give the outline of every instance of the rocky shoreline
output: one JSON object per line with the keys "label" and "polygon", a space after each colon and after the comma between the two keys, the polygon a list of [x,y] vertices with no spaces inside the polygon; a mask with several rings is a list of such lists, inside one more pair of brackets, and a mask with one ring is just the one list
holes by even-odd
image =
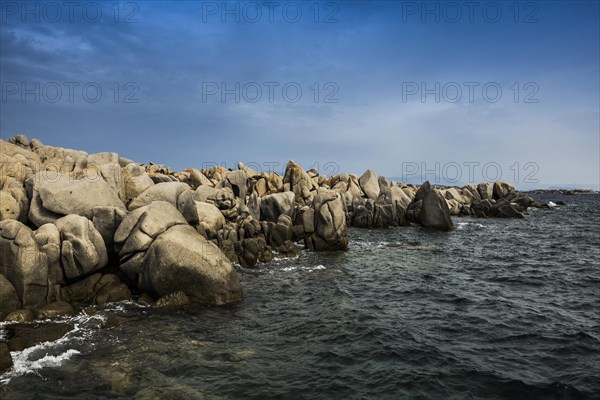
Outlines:
{"label": "rocky shoreline", "polygon": [[140,164],[113,153],[90,154],[81,151],[49,146],[21,135],[0,143],[0,319],[11,333],[11,340],[0,338],[0,373],[11,366],[10,352],[27,345],[22,332],[32,333],[19,324],[73,314],[84,307],[134,299],[157,307],[195,303],[221,305],[242,301],[243,293],[234,264],[247,268],[270,262],[275,254],[281,257],[297,256],[303,246],[310,251],[335,251],[348,249],[347,227],[380,228],[411,225],[448,232],[454,228],[451,216],[523,218],[529,207],[544,208],[550,207],[516,191],[512,185],[501,181],[461,187],[432,187],[428,181],[418,187],[390,182],[369,169],[361,176],[344,173],[330,177],[320,176],[316,170],[305,171],[293,161],[288,162],[284,175],[256,171],[240,163],[235,172],[218,166],[203,171],[192,168],[177,172],[158,164]]}

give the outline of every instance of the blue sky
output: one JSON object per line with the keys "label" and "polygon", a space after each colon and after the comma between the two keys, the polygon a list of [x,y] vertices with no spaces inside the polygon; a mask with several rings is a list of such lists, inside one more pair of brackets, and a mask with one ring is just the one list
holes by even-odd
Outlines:
{"label": "blue sky", "polygon": [[307,168],[316,166],[323,174],[342,171],[361,173],[369,167],[382,175],[399,177],[406,181],[473,182],[500,177],[522,188],[560,184],[599,185],[600,131],[599,1],[485,2],[433,2],[350,1],[328,2],[155,2],[92,2],[74,1],[71,10],[62,2],[24,2],[2,1],[0,63],[2,90],[0,133],[4,139],[20,132],[41,139],[44,143],[95,152],[111,150],[140,162],[160,162],[178,169],[222,164],[233,168],[238,160],[262,169],[281,169],[290,158]]}

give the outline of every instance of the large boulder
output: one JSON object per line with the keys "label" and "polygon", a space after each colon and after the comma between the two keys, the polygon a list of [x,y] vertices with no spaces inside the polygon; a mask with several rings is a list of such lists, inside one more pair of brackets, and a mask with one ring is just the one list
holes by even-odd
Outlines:
{"label": "large boulder", "polygon": [[494,183],[493,190],[493,198],[497,200],[505,198],[510,195],[515,193],[515,187],[510,184],[506,182],[502,181],[497,181]]}
{"label": "large boulder", "polygon": [[158,183],[150,187],[130,203],[129,210],[134,210],[147,205],[155,201],[165,201],[170,203],[176,207],[178,211],[182,214],[188,223],[196,226],[199,222],[196,206],[194,200],[193,192],[187,184],[179,182],[166,182],[164,183]]}
{"label": "large boulder", "polygon": [[241,300],[242,292],[237,274],[232,265],[219,248],[201,235],[192,227],[172,204],[168,202],[155,201],[132,212],[126,216],[115,233],[115,246],[119,253],[121,270],[142,290],[160,297],[180,290],[197,302],[211,304],[223,304]]}
{"label": "large boulder", "polygon": [[301,205],[307,205],[311,204],[314,196],[313,190],[314,192],[316,189],[316,185],[307,172],[304,171],[298,164],[291,160],[287,164],[283,180],[284,184],[284,190],[294,192],[295,196],[295,201]]}
{"label": "large boulder", "polygon": [[103,238],[109,259],[112,259],[114,252],[114,235],[118,227],[126,215],[126,212],[116,207],[94,207],[92,210],[92,222],[94,226]]}
{"label": "large boulder", "polygon": [[359,228],[373,228],[374,217],[375,211],[375,203],[372,199],[368,198],[364,198],[357,196],[352,199],[352,211],[351,226]]}
{"label": "large boulder", "polygon": [[12,143],[6,142],[0,139],[0,177],[10,177],[21,183],[22,183],[36,173],[43,166],[39,156],[35,153],[21,146]]}
{"label": "large boulder", "polygon": [[39,250],[32,229],[15,220],[6,220],[0,222],[0,264],[0,273],[8,279],[14,288],[20,301],[24,308],[34,309],[43,306],[50,300],[48,296],[48,262],[46,254]]}
{"label": "large boulder", "polygon": [[491,200],[493,197],[493,188],[491,184],[487,183],[481,183],[477,185],[477,190],[482,201],[483,200]]}
{"label": "large boulder", "polygon": [[491,209],[492,216],[500,218],[524,218],[524,215],[520,212],[517,209],[512,203],[503,198],[498,200]]}
{"label": "large boulder", "polygon": [[115,249],[119,257],[120,269],[129,276],[135,278],[141,274],[145,253],[154,239],[160,234],[164,232],[172,226],[179,224],[188,224],[183,216],[171,203],[162,201],[155,201],[146,206],[141,207],[134,210],[125,217],[117,229],[114,236]]}
{"label": "large boulder", "polygon": [[27,217],[29,209],[29,199],[22,183],[11,177],[6,176],[4,177],[0,177],[0,220],[11,219],[15,219],[27,224]]}
{"label": "large boulder", "polygon": [[198,228],[206,234],[207,238],[211,239],[215,237],[217,232],[222,229],[226,222],[225,218],[218,208],[214,205],[209,203],[196,201],[195,203],[200,222]]}
{"label": "large boulder", "polygon": [[366,197],[371,199],[375,201],[379,196],[380,188],[377,176],[375,172],[369,169],[359,178],[359,183],[362,190],[365,196]]}
{"label": "large boulder", "polygon": [[61,243],[61,261],[64,273],[67,280],[74,280],[85,276],[106,266],[108,261],[108,256],[104,239],[96,229],[91,221],[84,217],[77,215],[68,215],[57,220],[55,224],[60,233]]}
{"label": "large boulder", "polygon": [[41,226],[33,232],[39,251],[44,254],[47,262],[48,286],[48,299],[59,298],[60,286],[66,282],[64,271],[61,264],[61,242],[60,233],[56,225],[49,223]]}
{"label": "large boulder", "polygon": [[2,321],[8,314],[21,308],[21,303],[15,289],[8,279],[4,275],[0,274],[0,321]]}
{"label": "large boulder", "polygon": [[41,172],[34,175],[27,183],[31,193],[32,202],[29,214],[30,220],[37,226],[54,221],[64,215],[75,214],[91,219],[93,217],[92,208],[100,206],[116,207],[125,211],[125,206],[114,189],[99,175],[90,174],[77,178],[73,175],[61,173]]}
{"label": "large boulder", "polygon": [[249,185],[249,181],[248,174],[243,170],[242,170],[228,172],[225,176],[225,180],[222,182],[223,187],[229,187],[233,192],[235,196],[240,198],[243,204],[245,204]]}
{"label": "large boulder", "polygon": [[[312,233],[305,236],[305,243],[308,248],[315,251],[332,250],[346,250],[348,246],[346,215],[343,201],[341,196],[337,191],[329,190],[319,192],[314,198],[313,203],[314,214],[313,215],[313,223],[314,229]],[[310,226],[310,221],[306,221],[305,224]]]}
{"label": "large boulder", "polygon": [[130,163],[121,169],[122,191],[122,199],[127,207],[136,198],[149,188],[154,185],[154,181],[150,177],[143,167],[134,163]]}
{"label": "large boulder", "polygon": [[277,223],[279,219],[280,215],[287,215],[292,219],[294,219],[295,213],[295,206],[294,202],[295,196],[294,192],[288,191],[289,192],[276,193],[264,196],[261,200],[260,207],[260,219]]}
{"label": "large boulder", "polygon": [[445,199],[436,189],[431,187],[429,180],[422,184],[408,208],[407,215],[408,220],[419,224],[424,227],[444,231],[448,231],[454,228],[453,223],[450,217],[450,211]]}
{"label": "large boulder", "polygon": [[199,303],[220,305],[240,301],[242,297],[242,289],[236,272],[231,263],[214,243],[207,240],[195,231],[192,227],[183,225],[176,225],[157,237],[148,249],[140,284],[142,290],[161,296],[182,290],[188,297]]}
{"label": "large boulder", "polygon": [[228,187],[222,188],[215,188],[205,185],[204,185],[197,188],[195,192],[193,192],[193,197],[195,201],[206,202],[216,206],[228,220],[234,220],[239,214],[241,204],[241,200],[235,196],[232,189]]}

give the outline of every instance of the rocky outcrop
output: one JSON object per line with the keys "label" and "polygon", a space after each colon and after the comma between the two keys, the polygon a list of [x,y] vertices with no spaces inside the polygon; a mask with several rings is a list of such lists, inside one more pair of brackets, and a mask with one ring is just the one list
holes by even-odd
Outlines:
{"label": "rocky outcrop", "polygon": [[239,212],[241,205],[241,200],[235,196],[231,188],[215,188],[208,186],[200,186],[193,194],[193,200],[201,202],[206,202],[215,205],[228,220],[235,220],[239,214]]}
{"label": "rocky outcrop", "polygon": [[158,183],[150,187],[132,201],[129,206],[129,210],[131,211],[147,205],[155,201],[161,201],[168,202],[177,208],[177,209],[191,225],[197,225],[199,221],[193,194],[194,193],[187,184],[176,182],[167,182],[163,183]]}
{"label": "rocky outcrop", "polygon": [[496,181],[493,186],[493,198],[496,200],[503,199],[509,196],[510,195],[514,195],[515,191],[514,187],[511,185],[503,181]]}
{"label": "rocky outcrop", "polygon": [[15,220],[0,221],[0,251],[2,255],[0,259],[0,273],[8,279],[14,288],[23,307],[31,309],[37,309],[52,300],[48,291],[48,261],[46,255],[38,249],[34,234],[30,228]]}
{"label": "rocky outcrop", "polygon": [[287,164],[283,181],[283,185],[284,191],[291,191],[294,193],[296,202],[301,205],[308,205],[312,203],[316,189],[316,185],[309,175],[296,163],[290,160]]}
{"label": "rocky outcrop", "polygon": [[368,169],[359,179],[359,183],[361,188],[363,192],[366,197],[375,201],[379,197],[380,187],[378,182],[378,178],[374,171]]}
{"label": "rocky outcrop", "polygon": [[248,269],[270,261],[275,257],[293,257],[300,253],[299,241],[310,251],[345,250],[348,246],[347,226],[366,228],[383,228],[414,224],[446,231],[453,227],[450,215],[507,218],[524,218],[530,207],[549,207],[515,190],[512,185],[501,181],[473,186],[432,188],[428,181],[421,186],[397,184],[368,170],[361,176],[343,173],[328,178],[313,169],[306,171],[293,161],[288,162],[283,176],[275,172],[260,172],[239,162],[236,171],[220,166],[199,170],[192,168],[177,172],[160,164],[138,164],[115,153],[92,153],[49,146],[21,135],[0,143],[0,287],[0,318],[22,321],[71,313],[67,302],[76,307],[131,299],[137,296],[160,298],[158,304],[184,304],[189,301],[211,304],[225,304],[241,300],[242,292],[234,263]]}
{"label": "rocky outcrop", "polygon": [[147,250],[140,281],[140,289],[159,296],[163,296],[180,290],[197,302],[218,305],[236,302],[242,300],[242,289],[236,272],[231,263],[217,246],[197,233],[194,228],[184,225],[175,225],[157,237]]}
{"label": "rocky outcrop", "polygon": [[21,303],[13,286],[4,275],[0,274],[0,322],[8,315],[12,312],[17,310],[21,308]]}
{"label": "rocky outcrop", "polygon": [[348,242],[345,210],[341,195],[336,191],[322,191],[316,195],[313,201],[313,207],[314,213],[309,211],[304,218],[304,226],[307,233],[305,240],[307,248],[318,251],[327,250],[346,250],[348,246]]}
{"label": "rocky outcrop", "polygon": [[73,175],[61,173],[55,174],[41,171],[29,179],[27,184],[31,194],[32,202],[28,218],[37,226],[56,221],[60,217],[71,214],[75,214],[91,219],[93,215],[92,208],[100,206],[114,207],[125,211],[125,206],[113,188],[99,175],[92,174],[77,178]]}
{"label": "rocky outcrop", "polygon": [[197,228],[199,232],[203,233],[208,239],[213,239],[217,237],[217,232],[223,229],[226,222],[225,218],[218,208],[213,204],[197,201],[195,203],[200,223]]}
{"label": "rocky outcrop", "polygon": [[242,293],[238,277],[232,265],[219,248],[196,231],[170,202],[155,201],[134,211],[127,215],[117,230],[114,238],[120,261],[120,268],[136,285],[141,290],[159,296],[163,296],[179,290],[198,302],[210,304],[223,304],[241,300]]}
{"label": "rocky outcrop", "polygon": [[294,204],[295,194],[291,191],[286,192],[277,193],[264,196],[261,200],[260,209],[260,216],[261,220],[276,222],[278,221],[281,215],[286,215],[292,219],[294,219],[295,213],[295,202]]}
{"label": "rocky outcrop", "polygon": [[454,228],[453,223],[450,217],[450,212],[447,204],[444,198],[436,189],[431,187],[430,183],[427,181],[422,184],[408,208],[407,213],[407,217],[410,222],[416,223],[424,227],[444,231],[449,231]]}
{"label": "rocky outcrop", "polygon": [[94,226],[93,222],[84,217],[77,215],[68,215],[57,220],[55,224],[60,233],[61,243],[61,263],[66,279],[70,281],[83,277],[92,273],[105,267],[108,261],[108,255],[104,239]]}

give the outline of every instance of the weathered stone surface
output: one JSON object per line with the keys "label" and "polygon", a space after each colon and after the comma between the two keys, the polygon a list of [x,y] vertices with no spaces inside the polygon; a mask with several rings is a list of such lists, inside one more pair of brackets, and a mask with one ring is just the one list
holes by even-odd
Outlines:
{"label": "weathered stone surface", "polygon": [[28,179],[39,170],[42,164],[39,156],[33,152],[18,145],[0,140],[0,177],[10,177],[21,183]]}
{"label": "weathered stone surface", "polygon": [[27,216],[29,209],[29,199],[22,183],[14,179],[15,178],[0,175],[0,220],[11,219],[18,220],[26,224],[28,220]]}
{"label": "weathered stone surface", "polygon": [[211,304],[223,304],[241,300],[241,289],[237,275],[231,264],[217,246],[200,235],[193,227],[189,226],[183,217],[172,204],[165,202],[154,202],[146,206],[137,209],[125,217],[115,234],[115,246],[119,253],[121,263],[120,268],[141,290],[158,296],[162,296],[178,291],[184,291],[193,301]]}
{"label": "weathered stone surface", "polygon": [[222,229],[225,224],[225,218],[218,208],[212,204],[203,202],[195,202],[200,222],[198,229],[203,231],[209,239],[216,237],[217,232]]}
{"label": "weathered stone surface", "polygon": [[264,196],[261,200],[261,220],[276,222],[278,221],[280,215],[286,215],[293,219],[295,215],[294,192],[289,191],[287,192],[277,193]]}
{"label": "weathered stone surface", "polygon": [[374,213],[375,207],[373,199],[368,199],[362,198],[357,196],[353,198],[352,205],[353,212],[351,224],[353,227],[362,228],[373,228]]}
{"label": "weathered stone surface", "polygon": [[183,224],[187,225],[187,222],[181,214],[171,203],[162,201],[155,201],[146,206],[141,207],[128,214],[121,223],[116,231],[114,236],[115,248],[118,254],[120,263],[120,269],[129,275],[134,274],[140,274],[142,271],[143,259],[145,252],[156,237],[174,225]]}
{"label": "weathered stone surface", "polygon": [[368,169],[359,179],[359,183],[362,190],[365,196],[375,201],[379,196],[380,186],[379,188],[378,178],[374,171]]}
{"label": "weathered stone surface", "polygon": [[441,194],[426,181],[419,189],[409,207],[407,213],[407,217],[411,222],[415,222],[424,227],[445,231],[453,230],[453,224],[450,216],[450,212],[446,201]]}
{"label": "weathered stone surface", "polygon": [[19,202],[8,192],[0,189],[0,221],[8,219],[19,220],[19,216],[21,215],[21,208]]}
{"label": "weathered stone surface", "polygon": [[329,250],[345,250],[348,246],[348,242],[346,220],[344,206],[341,195],[336,191],[329,190],[321,192],[315,196],[313,203],[313,207],[315,211],[314,218],[314,232],[305,238],[305,244],[309,249],[318,251]]}
{"label": "weathered stone surface", "polygon": [[132,300],[132,295],[130,289],[123,283],[117,275],[111,274],[105,274],[94,287],[95,295],[94,303],[100,305],[111,302],[115,302],[127,300]]}
{"label": "weathered stone surface", "polygon": [[61,298],[72,303],[78,303],[93,300],[96,286],[103,276],[99,273],[95,273],[68,286],[61,287]]}
{"label": "weathered stone surface", "polygon": [[188,223],[195,226],[199,223],[198,216],[194,200],[193,192],[187,184],[179,182],[168,182],[166,183],[159,183],[149,188],[131,202],[129,206],[129,210],[134,210],[147,205],[155,201],[163,201],[168,202],[176,207],[178,211],[182,214]]}
{"label": "weathered stone surface", "polygon": [[30,228],[15,220],[0,221],[0,256],[0,271],[12,284],[24,308],[37,308],[46,304],[48,300],[48,261],[45,254],[39,251],[33,232]]}
{"label": "weathered stone surface", "polygon": [[238,216],[241,203],[240,199],[235,197],[231,188],[213,188],[209,186],[201,186],[194,192],[193,197],[195,201],[206,202],[215,205],[228,220],[234,220]]}
{"label": "weathered stone surface", "polygon": [[154,186],[154,182],[145,171],[144,167],[137,164],[131,163],[121,169],[122,189],[122,195],[121,199],[126,206],[129,206],[132,201],[152,186]]}
{"label": "weathered stone surface", "polygon": [[245,203],[249,185],[249,181],[248,174],[242,170],[228,172],[225,176],[225,180],[223,182],[223,187],[227,187],[231,188],[233,192],[235,197],[239,197],[244,205]]}
{"label": "weathered stone surface", "polygon": [[491,209],[492,216],[502,218],[524,218],[524,215],[515,208],[510,202],[505,199],[499,199],[493,206]]}
{"label": "weathered stone surface", "polygon": [[114,252],[114,235],[117,229],[127,214],[125,211],[115,207],[94,207],[92,210],[92,222],[94,226],[103,238],[109,259],[113,258]]}
{"label": "weathered stone surface", "polygon": [[494,183],[493,190],[493,198],[497,200],[505,198],[511,194],[515,194],[515,190],[513,186],[506,182],[502,181],[497,181]]}
{"label": "weathered stone surface", "polygon": [[0,274],[0,321],[2,321],[6,316],[15,311],[21,308],[21,303],[13,286],[4,275]]}
{"label": "weathered stone surface", "polygon": [[23,309],[19,309],[8,314],[4,319],[4,321],[8,321],[18,323],[23,323],[33,321],[34,317],[32,312],[31,310]]}
{"label": "weathered stone surface", "polygon": [[489,200],[493,198],[493,188],[491,184],[487,183],[481,183],[477,185],[477,190],[480,196],[481,200]]}
{"label": "weathered stone surface", "polygon": [[73,308],[69,303],[62,301],[57,301],[46,305],[38,309],[36,313],[36,319],[42,320],[47,319],[55,318],[61,316],[71,316],[75,314],[75,310]]}
{"label": "weathered stone surface", "polygon": [[309,175],[297,164],[291,160],[287,164],[283,181],[285,191],[292,191],[295,195],[295,201],[301,205],[310,204],[312,203],[314,195],[313,191],[316,191],[316,185]]}
{"label": "weathered stone surface", "polygon": [[57,220],[55,224],[60,233],[61,241],[61,261],[65,277],[69,280],[78,279],[102,268],[108,263],[108,256],[104,240],[91,221],[84,217],[77,215],[68,215]]}
{"label": "weathered stone surface", "polygon": [[125,210],[125,206],[119,198],[117,192],[99,175],[90,175],[77,179],[70,175],[64,174],[54,174],[54,177],[50,177],[44,173],[38,173],[32,177],[33,184],[39,195],[42,207],[46,210],[56,214],[63,215],[75,214],[91,219],[92,217],[92,208],[99,206],[105,206],[114,207]]}
{"label": "weathered stone surface", "polygon": [[207,240],[195,231],[193,227],[182,225],[175,225],[157,237],[148,248],[144,263],[144,267],[140,279],[140,289],[161,296],[175,292],[182,291],[196,302],[218,305],[240,301],[242,297],[242,291],[237,274],[230,262],[215,244]]}

